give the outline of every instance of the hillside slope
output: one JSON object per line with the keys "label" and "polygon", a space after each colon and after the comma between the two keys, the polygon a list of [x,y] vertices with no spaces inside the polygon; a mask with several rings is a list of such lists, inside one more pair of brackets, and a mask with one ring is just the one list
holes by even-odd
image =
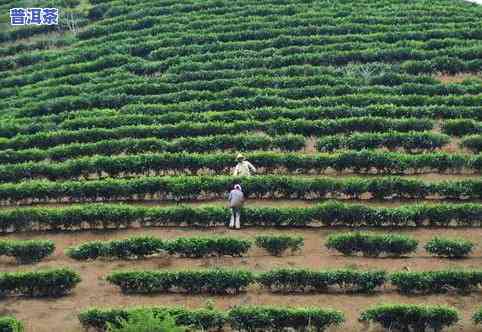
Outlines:
{"label": "hillside slope", "polygon": [[[1,107],[3,119],[16,118],[14,122],[2,122],[2,128],[11,130],[3,137],[40,130],[45,131],[69,129],[74,125],[63,123],[67,119],[83,123],[74,128],[105,127],[100,121],[108,117],[119,116],[108,127],[119,127],[128,122],[127,115],[139,114],[157,115],[175,111],[186,112],[242,110],[264,107],[286,107],[291,109],[337,105],[352,107],[379,104],[393,104],[399,106],[420,106],[437,105],[480,106],[478,86],[469,84],[449,89],[428,78],[415,77],[410,74],[443,71],[473,71],[481,68],[482,7],[461,1],[282,1],[267,2],[191,1],[93,1],[92,5],[84,2],[75,11],[78,31],[75,35],[65,26],[63,32],[46,35],[36,30],[20,34],[21,28],[10,29],[0,35]],[[144,119],[131,119],[136,124],[150,123]],[[2,6],[3,12],[16,1]],[[104,112],[95,111],[96,108],[109,109]]]}
{"label": "hillside slope", "polygon": [[[0,177],[3,201],[9,202],[61,200],[79,196],[89,199],[127,199],[152,193],[152,189],[139,186],[145,175],[192,174],[206,168],[225,175],[233,165],[235,151],[275,150],[280,152],[248,155],[266,173],[285,168],[287,174],[321,172],[328,170],[396,174],[436,172],[481,173],[482,157],[472,154],[482,151],[482,80],[479,72],[482,67],[482,7],[463,1],[278,1],[269,2],[189,1],[184,2],[73,0],[42,1],[39,5],[61,6],[61,26],[11,27],[0,33],[0,110]],[[55,180],[97,179],[107,177],[142,177],[121,185],[132,189],[117,193],[108,188],[110,182],[54,183]],[[186,183],[177,194],[167,187],[166,198],[183,199],[199,191],[199,185]],[[444,189],[430,188],[422,195],[398,195],[412,198],[439,195]],[[466,198],[479,199],[482,193],[464,193]],[[105,193],[88,193],[90,184]],[[331,154],[306,157],[317,150]],[[206,178],[204,186],[210,186],[216,178]],[[25,181],[25,190],[11,183]],[[457,191],[446,197],[460,198]],[[267,178],[258,180],[265,185],[271,180]],[[15,2],[1,6],[5,10]],[[344,196],[347,184],[341,184]],[[424,182],[414,186],[431,186]],[[430,153],[421,158],[419,152]],[[387,149],[397,153],[384,154]]]}
{"label": "hillside slope", "polygon": [[[422,272],[456,268],[481,270],[482,259],[482,6],[462,0],[177,0],[4,0],[0,5],[0,237],[18,242],[5,242],[0,253],[0,296],[0,317],[11,314],[26,324],[26,332],[79,331],[93,323],[80,322],[77,315],[88,307],[177,306],[196,308],[208,305],[224,310],[247,304],[260,305],[334,308],[346,315],[344,325],[328,331],[367,331],[359,319],[364,309],[381,303],[446,304],[454,307],[460,320],[446,331],[478,332],[473,317],[482,302],[481,281],[475,281],[471,294],[462,294],[441,282],[435,295],[429,285],[416,296],[408,296],[392,285],[376,288],[375,295],[355,294],[339,281],[338,286],[314,292],[303,285],[288,297],[253,282],[247,289],[235,294],[194,294],[198,284],[190,280],[183,287],[147,288],[141,294],[128,296],[107,281],[109,274],[120,269],[168,271],[239,267],[257,273],[279,268],[378,270],[389,272]],[[75,261],[64,250],[93,241],[107,241],[149,234],[162,240],[195,236],[236,236],[252,240],[261,232],[304,237],[306,246],[291,256],[272,257],[258,247],[242,257],[210,257],[211,251],[197,256],[145,254],[106,259]],[[383,233],[401,232],[421,242],[406,258],[345,256],[323,246],[331,234],[360,229]],[[7,285],[12,276],[4,272],[61,268],[70,268],[83,279],[71,293],[59,298],[35,298],[39,293]],[[8,22],[9,8],[34,6],[61,7],[60,26],[11,27]],[[474,250],[463,260],[434,257],[422,247],[436,236],[464,238],[474,243]],[[54,241],[40,263],[21,266],[7,251],[29,239]],[[231,211],[226,207],[226,193],[239,182],[249,198],[242,212],[242,231],[227,228]],[[240,151],[258,168],[254,177],[230,176]],[[133,240],[140,252],[148,247],[147,242]],[[462,289],[467,278],[465,274],[456,281]]]}

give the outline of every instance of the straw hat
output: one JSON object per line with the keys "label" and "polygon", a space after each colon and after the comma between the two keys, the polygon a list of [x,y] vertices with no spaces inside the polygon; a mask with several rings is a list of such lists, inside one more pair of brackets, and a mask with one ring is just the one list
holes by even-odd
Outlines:
{"label": "straw hat", "polygon": [[240,153],[238,153],[237,157],[236,155],[236,160],[243,160],[246,158]]}

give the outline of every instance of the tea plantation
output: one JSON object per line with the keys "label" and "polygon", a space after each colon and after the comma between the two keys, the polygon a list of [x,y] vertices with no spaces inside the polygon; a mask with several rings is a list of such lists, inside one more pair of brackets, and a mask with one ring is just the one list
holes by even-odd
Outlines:
{"label": "tea plantation", "polygon": [[[52,332],[109,331],[140,311],[151,311],[155,317],[169,316],[190,331],[404,331],[482,331],[482,5],[460,0],[176,0],[3,0],[0,5],[0,332]],[[59,8],[59,25],[10,25],[10,8]],[[241,230],[229,229],[228,192],[239,183],[247,199],[241,211]],[[257,170],[250,176],[232,175],[240,152]]]}

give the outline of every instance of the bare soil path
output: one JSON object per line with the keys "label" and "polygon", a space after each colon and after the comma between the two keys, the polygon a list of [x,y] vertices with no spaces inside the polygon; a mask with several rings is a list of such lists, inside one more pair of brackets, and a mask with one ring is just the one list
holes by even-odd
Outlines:
{"label": "bare soil path", "polygon": [[[69,267],[79,272],[83,280],[71,295],[56,299],[34,299],[10,297],[0,300],[0,314],[12,314],[26,322],[27,332],[42,332],[61,331],[54,326],[62,326],[62,332],[78,332],[82,330],[76,316],[79,311],[92,306],[105,307],[164,305],[174,306],[179,305],[196,308],[204,305],[208,299],[213,300],[215,307],[225,309],[238,304],[266,304],[290,306],[315,306],[339,309],[345,313],[347,320],[343,328],[329,331],[377,331],[377,329],[365,329],[357,320],[361,311],[372,305],[385,302],[447,304],[455,307],[461,312],[462,318],[461,322],[449,331],[476,332],[475,328],[470,321],[470,316],[482,303],[482,290],[469,295],[461,295],[454,293],[424,296],[402,296],[388,288],[378,291],[372,295],[359,295],[338,293],[320,294],[274,294],[252,286],[247,292],[237,296],[216,296],[173,294],[137,295],[123,295],[117,288],[110,285],[103,278],[112,271],[126,269],[189,269],[215,267],[245,268],[254,271],[264,271],[278,267],[303,267],[315,269],[337,268],[382,269],[393,271],[408,267],[412,270],[433,270],[453,267],[482,268],[482,229],[435,229],[397,230],[399,232],[412,235],[420,241],[419,250],[412,256],[400,259],[386,258],[344,257],[323,247],[323,243],[330,233],[343,231],[343,229],[262,229],[252,228],[239,231],[228,230],[222,226],[208,230],[172,228],[137,229],[103,232],[49,233],[32,233],[12,234],[1,238],[20,239],[52,239],[58,248],[53,256],[34,266],[28,266],[20,268],[9,259],[4,258],[0,259],[0,271],[12,271],[42,268]],[[68,247],[92,240],[112,240],[137,235],[147,234],[167,239],[185,236],[204,235],[225,235],[251,238],[260,233],[294,234],[304,236],[306,245],[301,252],[292,256],[272,257],[261,249],[255,248],[251,249],[246,257],[240,258],[222,257],[224,258],[191,259],[168,257],[159,257],[136,261],[111,261],[77,262],[65,256],[63,252]],[[430,257],[423,249],[423,244],[435,235],[464,237],[480,244],[471,258],[455,261]]]}

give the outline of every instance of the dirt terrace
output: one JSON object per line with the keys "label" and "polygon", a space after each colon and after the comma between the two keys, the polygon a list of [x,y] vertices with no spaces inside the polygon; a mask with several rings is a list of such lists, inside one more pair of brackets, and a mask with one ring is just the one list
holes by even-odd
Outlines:
{"label": "dirt terrace", "polygon": [[[27,332],[51,332],[53,326],[62,326],[62,332],[77,332],[82,331],[76,316],[79,311],[92,306],[105,307],[118,307],[158,305],[180,305],[193,308],[205,305],[207,300],[212,300],[217,308],[227,308],[240,304],[266,304],[290,306],[314,306],[339,309],[345,313],[347,321],[342,328],[330,331],[379,331],[375,328],[367,329],[356,321],[361,311],[372,305],[387,302],[445,304],[453,306],[461,312],[462,321],[449,331],[462,331],[473,332],[477,331],[470,321],[470,316],[482,303],[482,290],[469,295],[461,295],[454,293],[424,296],[401,296],[388,287],[371,295],[344,294],[337,292],[326,294],[274,294],[252,286],[247,292],[237,296],[219,296],[174,294],[136,295],[124,295],[115,287],[108,284],[103,278],[111,271],[125,269],[184,269],[218,267],[246,268],[255,271],[264,271],[278,267],[301,267],[317,269],[352,267],[362,269],[382,269],[393,271],[407,267],[412,270],[433,270],[453,267],[482,268],[482,229],[421,229],[396,231],[412,235],[420,241],[419,251],[408,258],[397,259],[385,258],[345,257],[322,247],[327,234],[344,231],[343,229],[330,230],[324,229],[259,229],[253,228],[236,231],[219,227],[207,230],[172,228],[138,229],[104,232],[46,233],[34,233],[12,234],[1,238],[20,239],[52,239],[58,248],[53,256],[34,266],[21,267],[25,270],[39,268],[69,267],[79,272],[83,280],[71,295],[56,299],[33,299],[12,297],[0,300],[0,314],[11,314],[26,322]],[[66,257],[62,252],[68,247],[92,240],[112,240],[137,235],[147,234],[167,239],[183,236],[204,235],[230,235],[251,238],[260,233],[294,234],[304,236],[306,245],[300,253],[292,256],[272,257],[262,250],[257,248],[251,249],[246,257],[240,258],[225,257],[221,258],[191,259],[168,257],[159,257],[136,261],[110,261],[78,262]],[[423,250],[423,244],[433,236],[441,235],[462,237],[480,243],[470,259],[452,260],[432,258]],[[20,269],[10,259],[0,258],[0,271],[15,271]]]}

